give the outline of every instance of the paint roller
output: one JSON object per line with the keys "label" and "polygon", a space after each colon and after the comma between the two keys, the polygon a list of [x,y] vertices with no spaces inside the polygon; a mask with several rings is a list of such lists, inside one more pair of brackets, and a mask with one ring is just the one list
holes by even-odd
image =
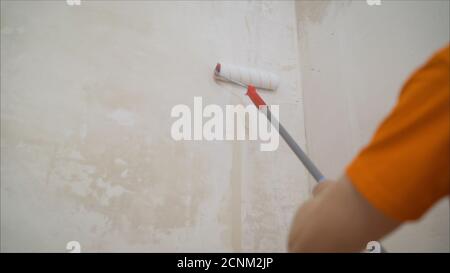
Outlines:
{"label": "paint roller", "polygon": [[241,86],[247,87],[249,85],[259,88],[269,90],[275,90],[278,88],[280,81],[279,77],[275,74],[268,72],[249,68],[245,68],[233,65],[227,64],[223,64],[217,63],[214,74],[217,79],[225,81],[230,81],[235,83],[239,82]]}
{"label": "paint roller", "polygon": [[249,68],[246,68],[233,65],[217,63],[214,72],[214,77],[219,80],[230,82],[241,86],[247,89],[247,93],[246,93],[258,109],[262,111],[270,122],[277,128],[279,133],[291,149],[313,177],[318,183],[326,179],[319,170],[290,135],[282,125],[271,113],[266,103],[259,95],[256,89],[257,88],[269,90],[275,90],[279,87],[280,80],[278,76],[272,73]]}

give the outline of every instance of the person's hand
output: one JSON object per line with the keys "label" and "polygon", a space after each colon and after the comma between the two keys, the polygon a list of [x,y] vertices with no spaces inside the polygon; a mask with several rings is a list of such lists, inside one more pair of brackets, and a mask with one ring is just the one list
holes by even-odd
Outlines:
{"label": "person's hand", "polygon": [[399,226],[402,223],[389,218],[370,204],[356,189],[351,181],[344,175],[339,181],[328,181],[320,182],[313,190],[313,197],[302,204],[295,214],[291,227],[288,240],[288,251],[293,252],[353,252],[360,251],[365,248],[367,242],[371,241],[378,240]]}

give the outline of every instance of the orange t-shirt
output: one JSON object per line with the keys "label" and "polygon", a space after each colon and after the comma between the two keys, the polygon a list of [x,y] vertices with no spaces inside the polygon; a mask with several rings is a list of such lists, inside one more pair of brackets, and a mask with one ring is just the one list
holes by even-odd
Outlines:
{"label": "orange t-shirt", "polygon": [[389,115],[382,123],[374,135],[368,146],[363,149],[347,168],[346,174],[358,191],[375,207],[391,218],[403,221],[416,219],[423,215],[433,204],[443,197],[449,194],[450,143],[450,109],[450,46],[439,51],[406,82],[400,95],[397,104]]}

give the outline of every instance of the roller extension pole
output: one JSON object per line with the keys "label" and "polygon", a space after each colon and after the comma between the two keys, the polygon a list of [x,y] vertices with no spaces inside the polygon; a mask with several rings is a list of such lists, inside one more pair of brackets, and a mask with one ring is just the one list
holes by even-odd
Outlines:
{"label": "roller extension pole", "polygon": [[277,128],[279,133],[297,157],[303,164],[316,181],[320,182],[326,179],[324,176],[310,159],[304,152],[284,127],[271,113],[268,106],[264,106],[267,107],[263,111],[269,121],[273,124],[275,128]]}
{"label": "roller extension pole", "polygon": [[249,85],[247,88],[247,94],[258,109],[260,109],[266,116],[270,123],[271,122],[288,145],[309,172],[317,182],[325,181],[325,177],[323,175],[315,165],[304,152],[287,131],[277,119],[271,113],[268,106],[264,101],[258,94],[254,86]]}

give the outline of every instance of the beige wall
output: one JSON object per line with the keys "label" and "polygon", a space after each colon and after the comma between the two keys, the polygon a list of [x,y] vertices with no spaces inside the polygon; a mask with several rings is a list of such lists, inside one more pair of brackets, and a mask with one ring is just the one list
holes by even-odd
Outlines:
{"label": "beige wall", "polygon": [[78,240],[84,251],[284,251],[289,225],[296,206],[309,195],[305,171],[283,142],[276,152],[260,152],[258,141],[213,142],[173,141],[170,135],[170,128],[175,119],[170,116],[172,107],[178,104],[193,105],[193,96],[203,96],[203,104],[236,104],[242,102],[242,89],[213,82],[212,73],[216,62],[221,61],[274,71],[281,76],[282,84],[277,92],[262,94],[269,102],[281,104],[281,119],[301,145],[305,145],[301,88],[299,84],[295,8],[295,2],[131,1],[81,1],[81,6],[69,6],[63,1],[1,1],[1,251],[65,251],[67,241]]}
{"label": "beige wall", "polygon": [[[305,104],[305,119],[308,149],[312,157],[329,177],[337,178],[358,150],[367,143],[377,126],[394,104],[402,84],[408,76],[436,50],[449,42],[449,1],[400,1],[381,1],[381,6],[368,6],[365,1],[301,1],[296,4],[302,84]],[[384,240],[384,246],[390,251],[449,251],[449,204],[447,198],[435,206],[428,215],[416,223],[409,224]]]}

